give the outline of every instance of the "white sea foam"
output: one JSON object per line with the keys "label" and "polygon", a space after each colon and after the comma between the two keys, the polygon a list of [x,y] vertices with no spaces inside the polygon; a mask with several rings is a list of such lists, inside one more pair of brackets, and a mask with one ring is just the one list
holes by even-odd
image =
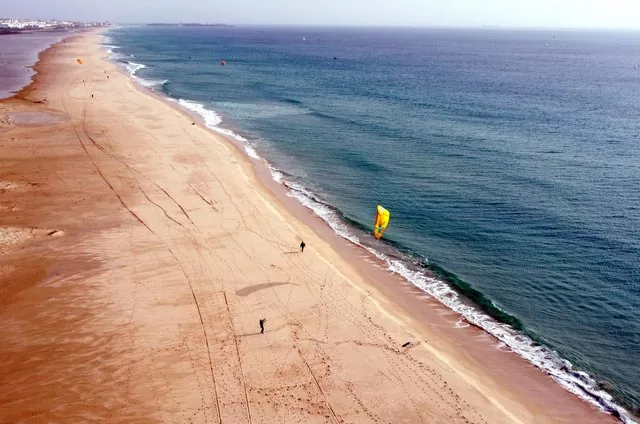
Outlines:
{"label": "white sea foam", "polygon": [[149,80],[134,76],[134,79],[142,86],[150,88],[163,86],[164,84],[168,83],[169,80]]}
{"label": "white sea foam", "polygon": [[120,46],[114,45],[112,44],[102,43],[102,47],[106,49],[106,52],[109,56],[109,58],[114,59],[118,57],[122,57],[123,55],[114,51],[115,50],[120,49]]}
{"label": "white sea foam", "polygon": [[126,62],[125,66],[128,71],[131,75],[135,75],[138,70],[146,68],[146,65],[133,62]]}
{"label": "white sea foam", "polygon": [[[384,263],[386,269],[398,275],[430,295],[465,318],[458,321],[455,326],[459,328],[467,326],[467,322],[482,328],[514,352],[546,373],[564,388],[607,412],[617,414],[624,424],[636,424],[624,409],[614,403],[612,396],[599,388],[597,382],[586,373],[574,370],[570,362],[562,358],[554,351],[535,342],[530,338],[508,326],[495,320],[476,308],[462,301],[459,295],[449,285],[419,269],[412,269],[407,261],[390,257],[379,251],[363,244],[355,233],[340,217],[334,208],[319,200],[316,195],[299,183],[286,181],[282,172],[269,165],[272,177],[276,182],[285,184],[289,190],[287,194],[296,199],[325,221],[338,235],[364,248]],[[180,99],[174,101],[184,108],[197,114],[203,118],[207,127],[219,133],[244,143],[246,154],[255,159],[261,159],[254,148],[248,144],[246,139],[230,130],[220,127],[222,120],[218,114],[205,108],[201,103]],[[131,74],[144,67],[131,62]]]}
{"label": "white sea foam", "polygon": [[318,200],[314,194],[298,183],[284,181],[282,173],[271,167],[272,178],[279,182],[283,182],[289,189],[288,195],[295,198],[324,220],[340,236],[366,249],[385,264],[387,270],[399,275],[409,282],[427,293],[452,310],[464,317],[455,324],[458,329],[468,326],[467,322],[482,328],[514,352],[546,373],[564,388],[609,413],[613,412],[619,415],[621,421],[626,424],[636,424],[624,409],[614,403],[612,396],[599,388],[597,382],[586,373],[574,370],[570,362],[562,358],[554,351],[535,342],[530,338],[508,326],[495,320],[476,308],[462,301],[459,295],[446,283],[419,270],[411,269],[407,261],[391,258],[377,250],[362,244],[354,233],[340,218],[334,209]]}
{"label": "white sea foam", "polygon": [[159,87],[167,83],[170,80],[151,79],[147,79],[137,76],[136,74],[139,70],[147,68],[146,65],[133,62],[126,62],[124,65],[134,81],[140,85],[148,88]]}
{"label": "white sea foam", "polygon": [[254,159],[259,160],[262,158],[259,156],[254,148],[248,145],[245,145],[245,150],[248,156]]}
{"label": "white sea foam", "polygon": [[228,129],[219,126],[222,121],[221,117],[214,111],[207,109],[200,103],[188,100],[178,99],[176,102],[185,109],[195,113],[204,119],[206,127],[216,132],[239,142],[243,145],[248,156],[256,160],[263,160],[261,158],[253,146],[249,144],[248,140],[240,135]]}
{"label": "white sea foam", "polygon": [[268,165],[273,180],[280,184],[284,183],[283,182],[284,177],[283,173],[272,166]]}
{"label": "white sea foam", "polygon": [[247,142],[247,139],[246,139],[240,135],[230,130],[217,126],[211,128],[213,129],[213,130],[221,134],[232,138],[243,143]]}
{"label": "white sea foam", "polygon": [[289,189],[288,195],[295,198],[301,203],[313,211],[317,215],[323,219],[338,235],[358,245],[361,243],[358,238],[340,218],[335,211],[335,210],[326,204],[314,200],[314,195],[302,185],[294,182],[284,182]]}
{"label": "white sea foam", "polygon": [[420,271],[411,270],[400,260],[391,260],[383,255],[375,252],[378,257],[385,261],[389,270],[403,277],[414,285],[428,293],[446,306],[462,315],[466,321],[483,329],[506,345],[513,351],[546,373],[566,389],[607,412],[615,411],[620,414],[623,423],[634,423],[623,409],[614,403],[611,395],[599,389],[597,382],[590,377],[587,373],[573,370],[572,364],[568,361],[563,359],[554,351],[533,341],[533,340],[505,324],[496,321],[479,310],[461,301],[459,295],[447,284]]}
{"label": "white sea foam", "polygon": [[107,35],[102,35],[100,44],[105,48],[109,50],[120,48],[119,46],[114,45],[112,38]]}
{"label": "white sea foam", "polygon": [[442,303],[460,314],[469,322],[483,329],[505,344],[513,351],[549,375],[566,389],[608,412],[615,411],[620,414],[623,423],[633,423],[624,410],[613,402],[612,396],[599,388],[597,382],[584,372],[574,370],[570,362],[561,358],[556,352],[535,342],[528,337],[506,325],[498,322],[477,309],[462,302],[458,294],[447,284],[422,272],[410,270],[402,261],[390,260],[382,255],[382,259],[386,261],[389,270],[400,275],[413,284],[430,294]]}
{"label": "white sea foam", "polygon": [[187,100],[182,99],[178,99],[177,102],[179,105],[190,111],[195,113],[203,118],[206,126],[212,129],[221,123],[221,117],[213,111],[206,109],[202,104],[195,102]]}
{"label": "white sea foam", "polygon": [[[454,326],[461,328],[467,325],[464,321],[482,328],[514,352],[539,368],[566,389],[605,411],[616,413],[624,424],[636,424],[624,409],[614,403],[612,396],[599,388],[597,382],[586,373],[574,370],[570,362],[562,358],[554,351],[535,342],[528,337],[508,326],[495,320],[476,308],[462,301],[459,295],[445,282],[431,276],[419,269],[410,266],[408,262],[391,257],[362,243],[356,234],[341,218],[334,208],[318,199],[316,195],[300,184],[286,180],[282,172],[269,165],[272,177],[276,182],[284,184],[288,187],[288,195],[296,199],[322,219],[340,236],[366,249],[383,263],[386,269],[398,275],[462,316],[464,320],[459,320]],[[244,146],[247,155],[257,160],[261,159],[253,146],[242,136],[220,126],[222,119],[216,112],[205,108],[203,104],[183,99],[169,99],[184,108],[202,117],[207,127],[216,132],[241,142]],[[128,61],[125,66],[133,78],[142,85],[153,86],[164,84],[167,80],[143,80],[135,75],[138,70],[146,68],[143,64]]]}

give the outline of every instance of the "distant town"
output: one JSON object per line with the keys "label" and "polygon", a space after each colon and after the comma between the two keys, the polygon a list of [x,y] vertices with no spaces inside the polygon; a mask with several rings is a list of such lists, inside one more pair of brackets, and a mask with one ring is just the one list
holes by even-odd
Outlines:
{"label": "distant town", "polygon": [[33,31],[53,31],[75,29],[106,26],[111,25],[107,22],[92,22],[88,23],[67,21],[53,20],[25,19],[7,18],[0,18],[0,34],[9,33],[13,33]]}

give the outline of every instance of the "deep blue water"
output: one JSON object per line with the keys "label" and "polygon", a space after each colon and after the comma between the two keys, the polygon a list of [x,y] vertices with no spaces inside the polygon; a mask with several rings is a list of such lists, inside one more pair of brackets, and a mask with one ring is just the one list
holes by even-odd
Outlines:
{"label": "deep blue water", "polygon": [[[172,98],[197,102],[216,114],[205,114],[211,127],[231,129],[284,174],[293,194],[314,208],[342,233],[385,257],[390,267],[433,294],[443,293],[443,280],[477,303],[473,311],[457,300],[450,303],[557,378],[578,391],[595,389],[585,376],[570,371],[562,361],[544,365],[550,354],[535,343],[542,343],[593,377],[629,408],[640,408],[640,68],[640,33],[519,32],[482,30],[267,28],[202,28],[139,27],[114,29],[109,35],[118,55],[141,81]],[[379,202],[393,214],[383,244],[369,237],[375,207]],[[491,320],[486,313],[529,335],[525,341]]]}

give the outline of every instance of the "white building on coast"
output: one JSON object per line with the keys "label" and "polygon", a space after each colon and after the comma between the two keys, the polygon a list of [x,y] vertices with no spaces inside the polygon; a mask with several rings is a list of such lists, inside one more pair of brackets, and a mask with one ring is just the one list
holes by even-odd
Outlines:
{"label": "white building on coast", "polygon": [[41,30],[58,29],[75,28],[88,27],[103,26],[108,24],[103,22],[97,23],[83,23],[67,21],[53,20],[49,20],[6,18],[0,18],[0,29],[21,30]]}

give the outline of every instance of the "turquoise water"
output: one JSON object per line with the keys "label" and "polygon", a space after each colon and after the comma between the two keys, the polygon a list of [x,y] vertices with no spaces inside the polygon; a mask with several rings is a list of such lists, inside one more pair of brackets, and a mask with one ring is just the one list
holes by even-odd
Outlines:
{"label": "turquoise water", "polygon": [[[624,414],[601,389],[613,394],[617,403],[634,410],[640,407],[640,146],[640,33],[511,32],[507,31],[280,28],[129,28],[112,30],[109,35],[115,60],[121,61],[142,85],[148,86],[200,114],[211,128],[242,141],[251,155],[264,157],[272,165],[274,178],[285,181],[292,195],[321,215],[341,235],[368,248],[396,272],[485,329],[569,389],[613,413]],[[391,210],[392,218],[382,243],[369,236],[377,203]]]}

